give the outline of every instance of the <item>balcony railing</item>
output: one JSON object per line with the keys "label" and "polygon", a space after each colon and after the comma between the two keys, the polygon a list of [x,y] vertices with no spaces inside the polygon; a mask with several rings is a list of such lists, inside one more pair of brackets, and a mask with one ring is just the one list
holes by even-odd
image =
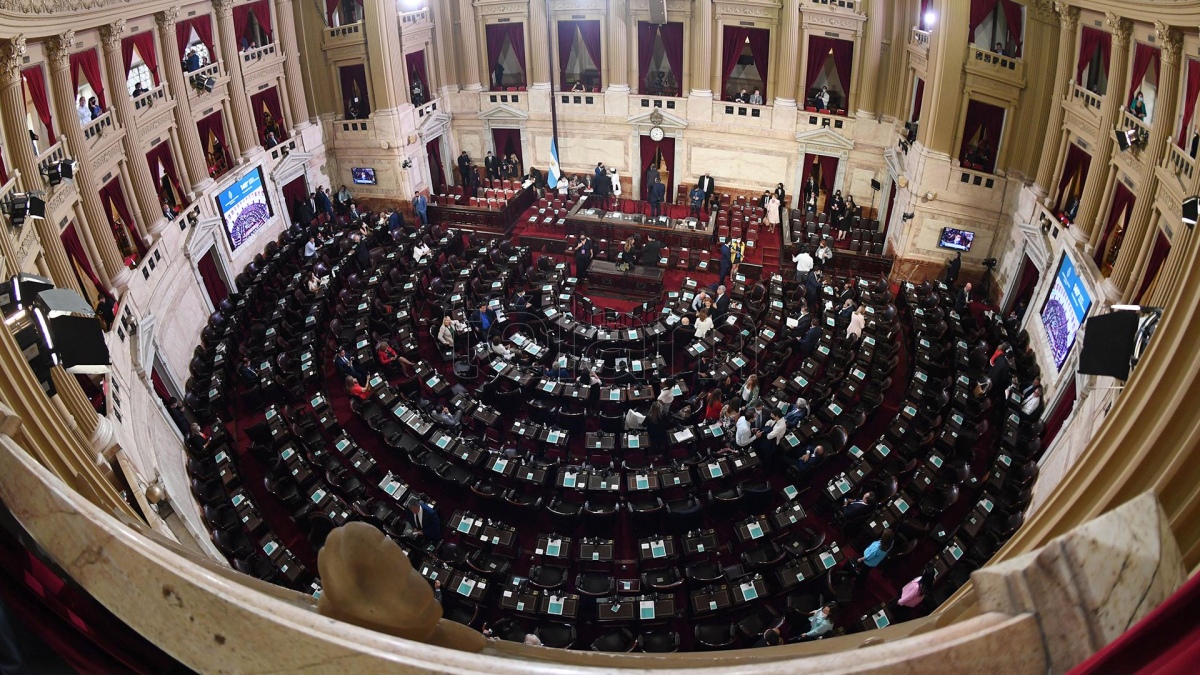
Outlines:
{"label": "balcony railing", "polygon": [[1168,151],[1163,161],[1164,167],[1170,170],[1185,183],[1189,183],[1193,176],[1195,171],[1196,161],[1183,149],[1173,142],[1168,145]]}
{"label": "balcony railing", "polygon": [[602,93],[590,92],[564,92],[557,94],[562,104],[578,106],[590,106],[597,105],[602,107],[604,102],[604,98]]}
{"label": "balcony railing", "polygon": [[996,68],[1016,72],[1021,68],[1022,64],[1021,60],[1017,58],[1000,54],[985,49],[977,48],[973,48],[973,59],[978,64],[989,65]]}
{"label": "balcony railing", "polygon": [[810,0],[810,5],[818,7],[824,7],[834,9],[843,9],[851,11],[855,11],[859,3],[855,0]]}
{"label": "balcony railing", "polygon": [[[0,203],[7,201],[9,196],[17,192],[17,176],[13,175],[0,188]],[[8,224],[10,232],[14,233],[19,231],[19,229],[14,229],[11,225],[11,219],[4,219]],[[5,261],[7,265],[14,267],[19,266],[20,261]],[[7,270],[0,270],[4,274],[0,274],[0,277],[6,278],[9,276]]]}
{"label": "balcony railing", "polygon": [[269,57],[275,55],[277,51],[274,42],[260,47],[248,49],[241,52],[241,57],[244,64],[249,64]]}
{"label": "balcony railing", "polygon": [[287,156],[292,152],[297,150],[298,146],[297,139],[293,137],[282,141],[271,148],[266,149],[272,161],[277,161]]}
{"label": "balcony railing", "polygon": [[1137,133],[1134,142],[1143,145],[1149,140],[1150,134],[1150,128],[1148,124],[1127,110],[1123,109],[1120,122],[1122,130],[1133,130]]}
{"label": "balcony railing", "polygon": [[37,156],[36,163],[40,170],[44,169],[51,165],[62,161],[68,158],[64,141],[60,140]]}
{"label": "balcony railing", "polygon": [[852,134],[852,125],[853,118],[842,115],[837,115],[827,114],[803,109],[798,112],[799,124],[820,128],[827,127],[837,131],[848,137]]}
{"label": "balcony railing", "polygon": [[427,117],[432,115],[438,111],[441,106],[440,99],[434,99],[414,109],[418,125]]}
{"label": "balcony railing", "polygon": [[930,32],[913,27],[911,35],[911,44],[924,51],[928,51],[930,43]]}
{"label": "balcony railing", "polygon": [[686,106],[686,99],[681,97],[660,96],[646,95],[638,95],[630,97],[630,114],[642,114],[646,110],[656,108],[666,110],[684,110]]}
{"label": "balcony railing", "polygon": [[490,91],[481,93],[481,109],[485,109],[498,105],[508,105],[523,110],[527,110],[528,98],[526,91]]}
{"label": "balcony railing", "polygon": [[145,94],[133,99],[133,105],[135,112],[139,113],[151,107],[156,103],[166,101],[166,83],[159,85]]}
{"label": "balcony railing", "polygon": [[358,36],[362,36],[363,23],[360,21],[354,23],[333,27],[327,29],[326,37],[331,40],[345,37]]}
{"label": "balcony railing", "polygon": [[401,31],[406,28],[430,21],[430,13],[428,8],[422,8],[417,10],[400,14]]}
{"label": "balcony railing", "polygon": [[112,111],[106,111],[83,127],[83,131],[84,139],[89,142],[89,146],[104,133],[112,130],[114,125]]}
{"label": "balcony railing", "polygon": [[714,114],[733,118],[770,119],[770,107],[765,105],[758,105],[730,102],[714,102]]}
{"label": "balcony railing", "polygon": [[185,74],[189,80],[196,77],[207,78],[212,78],[217,79],[220,75],[220,61],[214,61],[191,72]]}
{"label": "balcony railing", "polygon": [[373,123],[368,119],[355,119],[351,120],[339,120],[334,122],[335,131],[339,133],[356,134],[370,134],[373,130]]}
{"label": "balcony railing", "polygon": [[1003,185],[1004,181],[1003,178],[994,174],[963,167],[959,167],[954,170],[958,175],[960,184],[975,186],[990,190]]}
{"label": "balcony railing", "polygon": [[1093,113],[1099,115],[1102,103],[1104,99],[1103,95],[1097,94],[1077,84],[1073,83],[1071,92],[1072,100]]}

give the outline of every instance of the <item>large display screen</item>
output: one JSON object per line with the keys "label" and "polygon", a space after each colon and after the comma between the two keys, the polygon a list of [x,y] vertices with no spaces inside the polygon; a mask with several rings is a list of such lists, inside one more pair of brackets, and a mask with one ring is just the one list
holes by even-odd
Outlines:
{"label": "large display screen", "polygon": [[256,232],[268,222],[273,213],[265,189],[261,168],[256,168],[219,194],[216,199],[233,251],[237,251],[241,246],[252,238]]}
{"label": "large display screen", "polygon": [[974,237],[974,233],[970,231],[946,227],[942,231],[938,244],[939,247],[962,251],[970,251]]}
{"label": "large display screen", "polygon": [[1092,300],[1070,257],[1064,254],[1055,277],[1054,282],[1041,314],[1042,323],[1054,360],[1056,369],[1061,369],[1074,343],[1078,331],[1092,304]]}

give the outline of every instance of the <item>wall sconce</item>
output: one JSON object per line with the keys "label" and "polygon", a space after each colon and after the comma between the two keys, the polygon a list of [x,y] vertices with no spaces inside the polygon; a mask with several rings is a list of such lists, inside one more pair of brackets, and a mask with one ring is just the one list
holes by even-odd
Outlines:
{"label": "wall sconce", "polygon": [[401,168],[406,170],[410,168],[412,165],[411,159],[405,158],[401,164]]}

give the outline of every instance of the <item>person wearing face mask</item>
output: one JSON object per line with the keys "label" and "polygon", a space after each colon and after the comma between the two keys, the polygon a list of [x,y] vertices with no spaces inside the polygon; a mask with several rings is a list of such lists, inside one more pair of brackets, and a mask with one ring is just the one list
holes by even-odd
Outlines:
{"label": "person wearing face mask", "polygon": [[1143,94],[1140,90],[1136,92],[1130,106],[1130,112],[1140,120],[1145,121],[1147,114],[1147,110],[1143,95]]}

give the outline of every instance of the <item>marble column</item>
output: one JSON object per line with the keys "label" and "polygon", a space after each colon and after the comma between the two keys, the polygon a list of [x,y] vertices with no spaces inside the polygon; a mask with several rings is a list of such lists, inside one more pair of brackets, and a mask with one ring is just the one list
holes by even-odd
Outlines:
{"label": "marble column", "polygon": [[617,93],[627,93],[631,90],[628,81],[628,9],[626,0],[609,0],[607,17],[608,37],[607,57],[608,65],[607,73],[608,81],[608,90]]}
{"label": "marble column", "polygon": [[1112,44],[1110,66],[1108,76],[1108,89],[1101,106],[1101,121],[1099,127],[1103,132],[1098,135],[1092,155],[1091,166],[1095,168],[1089,171],[1080,200],[1079,210],[1073,227],[1068,229],[1076,236],[1090,242],[1093,250],[1103,228],[1098,222],[1100,204],[1104,199],[1103,188],[1106,181],[1114,143],[1111,130],[1115,128],[1123,99],[1123,89],[1129,65],[1129,52],[1132,22],[1109,12],[1106,22],[1111,34]]}
{"label": "marble column", "polygon": [[306,98],[303,74],[300,67],[298,46],[295,29],[293,0],[276,0],[276,20],[278,27],[278,35],[284,58],[284,72],[287,83],[287,101],[290,105],[292,117],[291,121],[294,126],[305,124],[311,120]]}
{"label": "marble column", "polygon": [[888,8],[884,0],[870,0],[864,31],[857,41],[861,46],[860,50],[861,62],[857,68],[859,79],[855,103],[858,116],[874,118],[881,110],[878,100],[878,86],[884,35],[884,15]]}
{"label": "marble column", "polygon": [[476,19],[472,0],[458,0],[459,16],[459,43],[461,52],[459,61],[462,65],[463,91],[477,92],[482,90],[479,63],[479,50],[480,40],[476,24]]}
{"label": "marble column", "polygon": [[1155,286],[1148,297],[1142,299],[1142,303],[1151,306],[1163,307],[1169,298],[1172,290],[1178,282],[1180,276],[1184,271],[1184,260],[1189,249],[1194,232],[1191,228],[1181,227],[1176,229],[1169,253],[1164,261]]}
{"label": "marble column", "polygon": [[54,366],[51,370],[51,378],[56,388],[57,394],[76,426],[82,437],[90,443],[93,450],[107,458],[117,442],[111,421],[97,413],[74,375],[68,373],[60,366]]}
{"label": "marble column", "polygon": [[[457,78],[453,73],[452,23],[449,10],[444,4],[447,0],[430,0],[428,6],[434,27],[431,41],[434,52],[433,64],[442,96],[445,97],[457,91]],[[526,54],[527,64],[530,55]],[[530,44],[527,38],[526,45]]]}
{"label": "marble column", "polygon": [[778,57],[778,73],[775,88],[774,106],[796,107],[797,103],[795,96],[798,67],[801,17],[799,0],[784,0],[781,10],[782,14],[780,23]]}
{"label": "marble column", "polygon": [[[232,17],[233,0],[213,0],[221,53],[229,78],[228,98],[232,114],[225,117],[226,136],[236,136],[243,158],[260,150],[260,144],[249,106],[249,98],[242,73],[242,64],[238,40]],[[229,129],[231,121],[233,129]]]}
{"label": "marble column", "polygon": [[929,150],[949,156],[957,152],[953,145],[958,135],[964,100],[964,63],[968,52],[967,31],[961,28],[969,23],[970,3],[959,0],[936,0],[938,19],[931,32],[928,62],[928,79],[925,85],[921,124],[918,133],[918,141]]}
{"label": "marble column", "polygon": [[691,21],[692,45],[692,88],[689,96],[713,98],[714,94],[710,88],[714,70],[713,55],[713,0],[694,0]]}
{"label": "marble column", "polygon": [[174,117],[180,154],[176,162],[181,178],[194,197],[203,192],[212,181],[208,174],[204,152],[193,119],[189,96],[191,85],[174,55],[180,54],[176,29],[179,7],[171,7],[154,15],[159,29],[160,44],[167,82],[175,101]]}
{"label": "marble column", "polygon": [[129,169],[132,192],[125,192],[126,202],[132,213],[138,234],[146,245],[150,245],[167,224],[144,153],[139,142],[136,115],[131,98],[128,93],[126,73],[121,52],[121,45],[126,33],[124,19],[100,28],[110,95],[109,103],[126,132],[121,139]]}
{"label": "marble column", "polygon": [[[26,44],[23,35],[13,39],[0,41],[0,65],[3,69],[0,75],[0,111],[6,139],[27,139],[26,111],[21,71],[26,50]],[[10,163],[21,172],[20,184],[27,190],[42,189],[35,155],[32,145],[27,142],[6,143]]]}
{"label": "marble column", "polygon": [[1157,234],[1149,228],[1154,210],[1154,196],[1157,186],[1155,170],[1159,165],[1166,151],[1174,126],[1179,94],[1179,72],[1182,49],[1182,39],[1179,33],[1161,22],[1156,22],[1156,39],[1161,51],[1158,97],[1147,146],[1142,152],[1142,161],[1148,169],[1138,198],[1133,205],[1128,227],[1125,232],[1122,245],[1109,280],[1118,292],[1123,303],[1135,292],[1139,274],[1134,273],[1144,264]]}
{"label": "marble column", "polygon": [[[1069,83],[1074,79],[1079,9],[1064,2],[1056,2],[1054,6],[1059,16],[1060,24],[1060,36],[1051,106],[1046,124],[1046,137],[1042,147],[1042,153],[1035,184],[1045,194],[1052,195],[1055,176],[1062,144],[1064,111],[1063,105],[1068,91]],[[1046,206],[1054,206],[1048,202]]]}
{"label": "marble column", "polygon": [[396,38],[400,33],[399,16],[393,4],[369,2],[364,4],[363,30],[365,35],[368,67],[366,71],[371,83],[372,109],[371,117],[378,137],[386,139],[401,138],[404,124],[401,120],[401,111],[410,109],[409,91],[405,84],[407,73],[404,62],[402,46]]}
{"label": "marble column", "polygon": [[550,49],[547,0],[530,0],[529,4],[528,37],[528,52],[526,56],[526,60],[530,68],[528,76],[531,89],[548,90],[552,88],[552,81],[549,54]]}

